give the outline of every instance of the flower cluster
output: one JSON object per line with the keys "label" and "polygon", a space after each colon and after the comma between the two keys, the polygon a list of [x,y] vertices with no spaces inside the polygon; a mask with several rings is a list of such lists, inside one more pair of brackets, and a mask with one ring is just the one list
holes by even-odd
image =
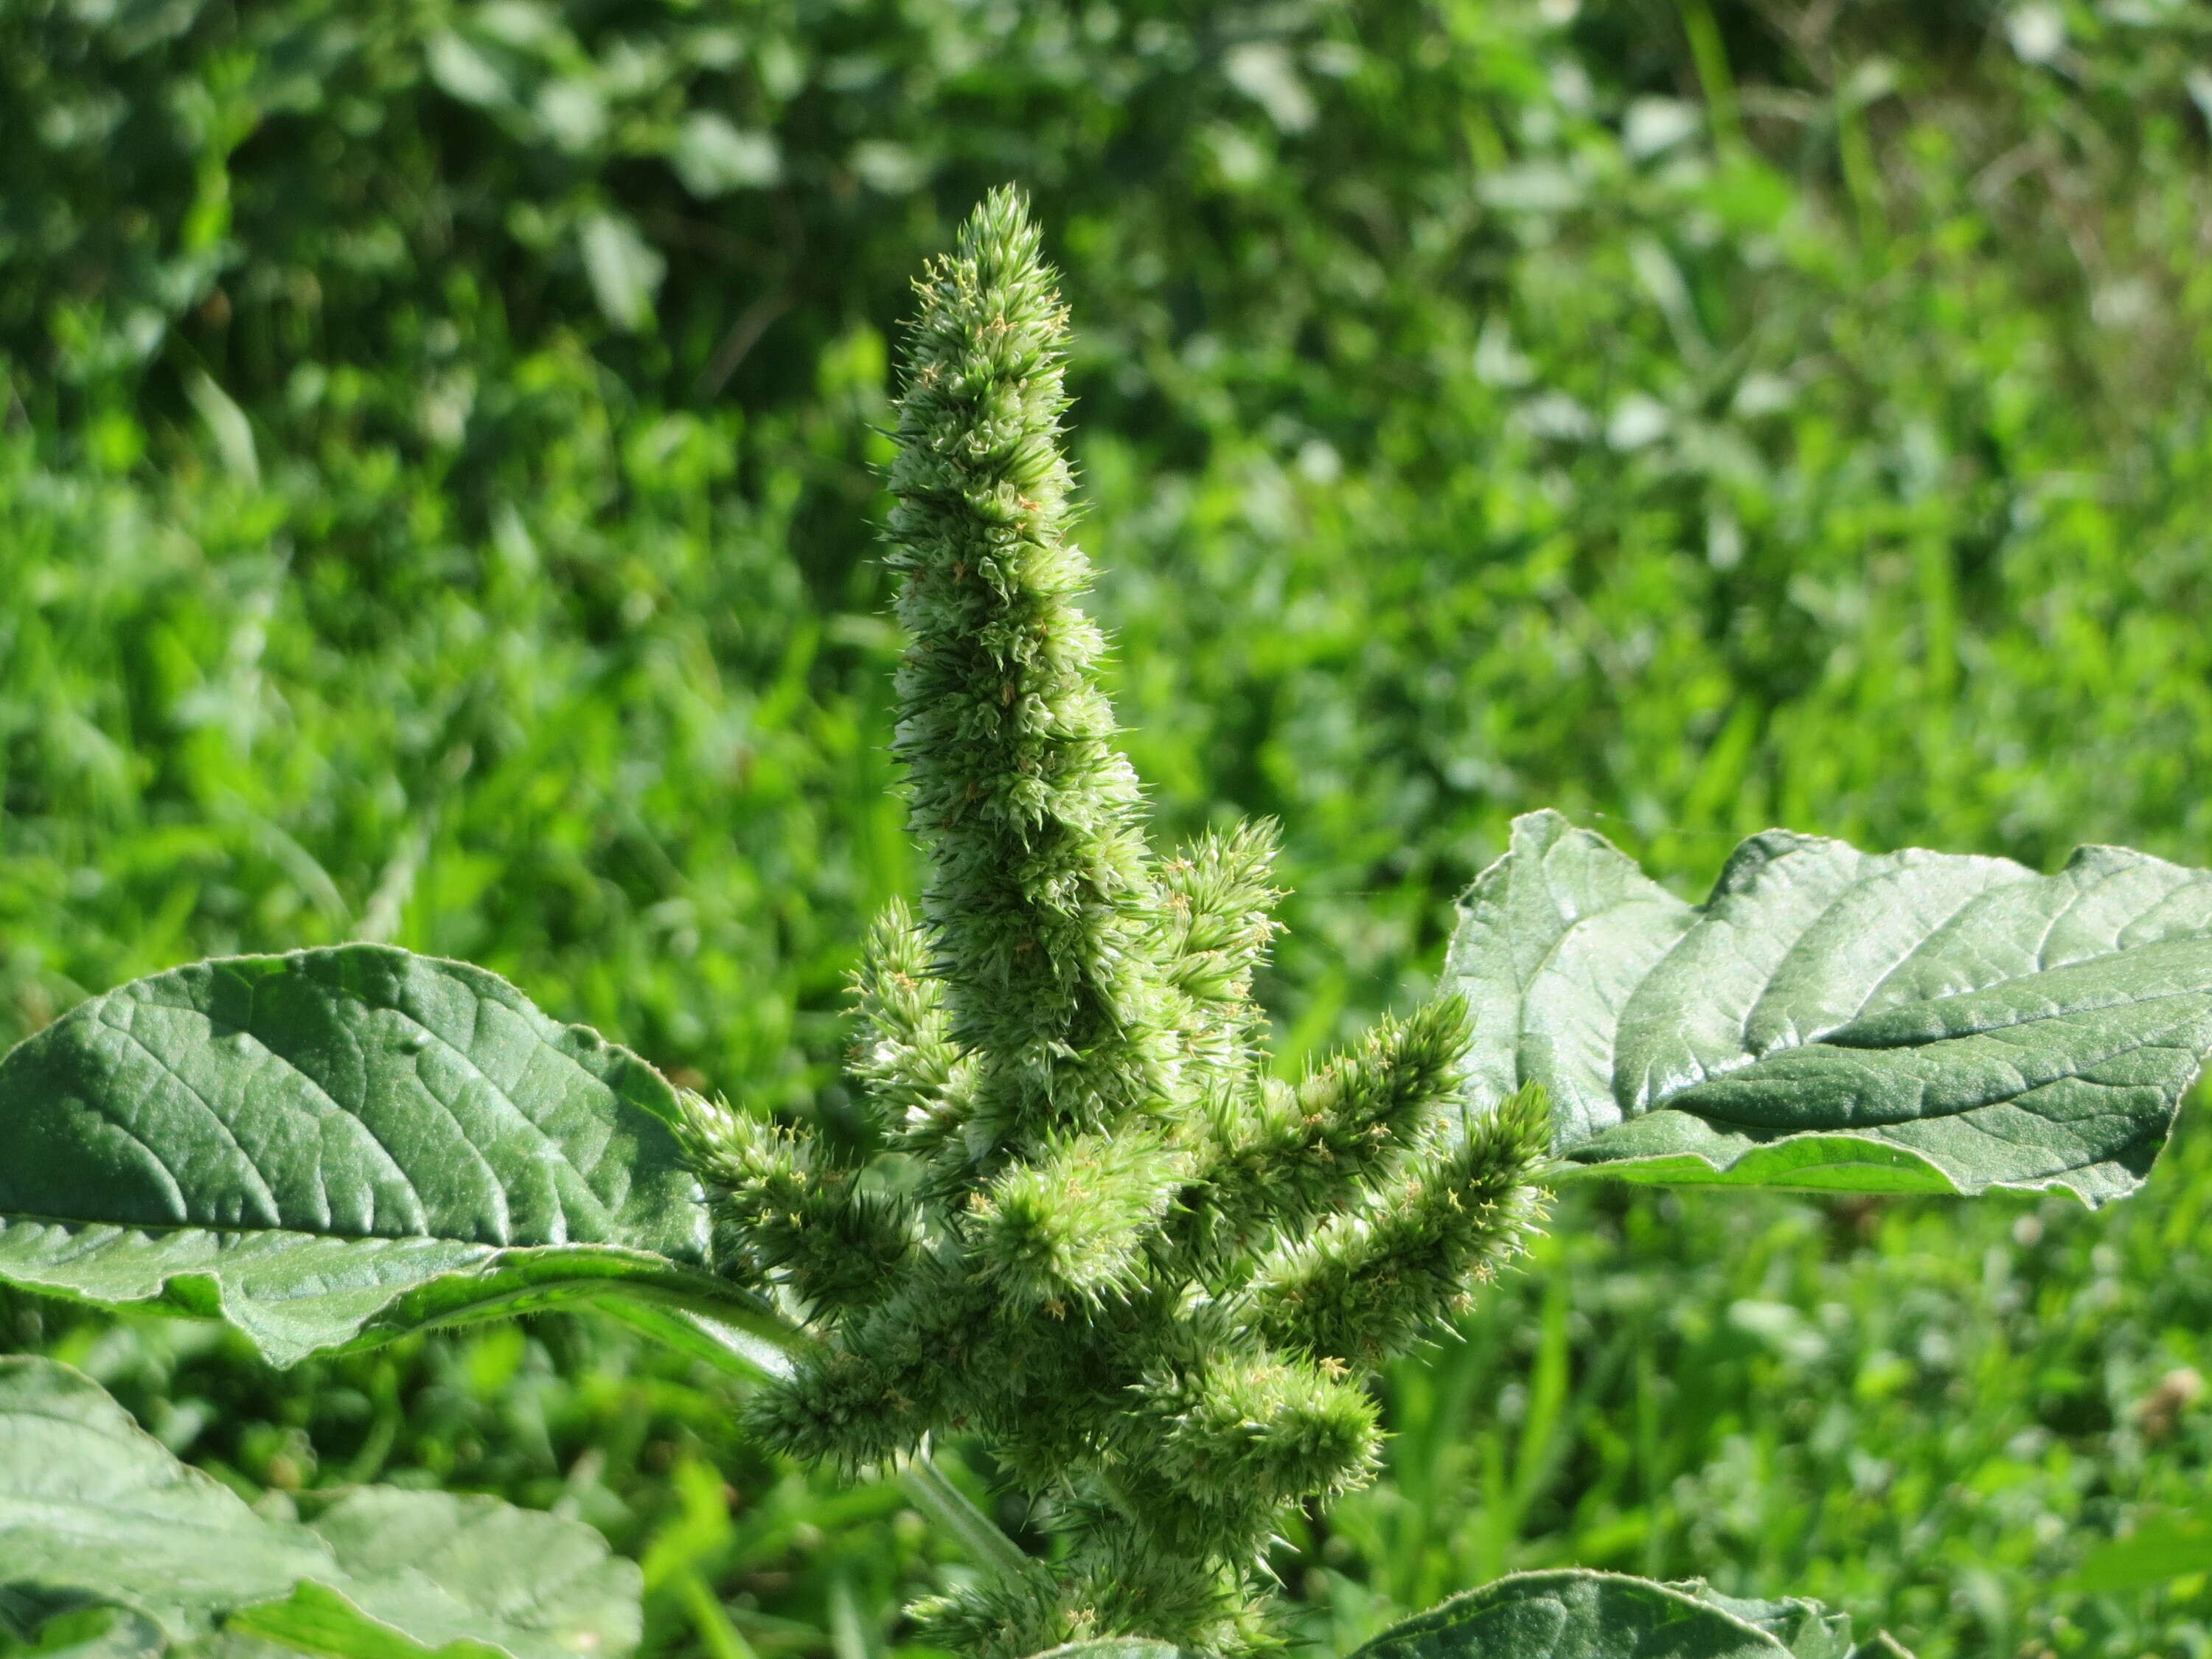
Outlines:
{"label": "flower cluster", "polygon": [[872,932],[857,985],[861,1034],[852,1064],[875,1139],[866,1154],[691,1097],[688,1140],[715,1204],[726,1272],[780,1284],[819,1339],[789,1381],[764,1389],[749,1407],[757,1430],[790,1454],[859,1467],[918,1449],[933,1433],[979,1437],[1056,1539],[1030,1570],[922,1604],[926,1639],[986,1655],[1017,1656],[1085,1636],[1135,1634],[1226,1653],[1255,1641],[1264,1550],[1284,1508],[1358,1485],[1376,1465],[1377,1428],[1366,1371],[1419,1340],[1514,1250],[1537,1213],[1547,1137],[1540,1097],[1463,1101],[1464,1007],[1447,1000],[1390,1021],[1295,1085],[1271,1075],[1251,980],[1273,933],[1273,827],[1250,824],[1161,858],[1146,843],[1142,797],[1097,679],[1103,636],[1078,605],[1091,568],[1070,536],[1072,476],[1060,448],[1066,313],[1020,198],[994,192],[921,281],[901,400],[888,540],[909,647],[898,676],[896,745],[932,872],[917,915],[896,905]]}

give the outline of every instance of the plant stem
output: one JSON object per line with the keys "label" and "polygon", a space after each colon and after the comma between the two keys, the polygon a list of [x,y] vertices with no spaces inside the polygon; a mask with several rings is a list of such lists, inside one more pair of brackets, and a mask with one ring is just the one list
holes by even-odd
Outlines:
{"label": "plant stem", "polygon": [[962,1542],[975,1563],[1016,1583],[1024,1581],[1030,1571],[1030,1558],[980,1509],[945,1477],[926,1455],[900,1456],[897,1465],[901,1483],[920,1509]]}

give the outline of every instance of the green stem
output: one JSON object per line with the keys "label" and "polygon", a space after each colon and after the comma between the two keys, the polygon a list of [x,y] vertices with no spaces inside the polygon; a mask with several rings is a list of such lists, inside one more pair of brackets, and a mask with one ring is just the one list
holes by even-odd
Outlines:
{"label": "green stem", "polygon": [[1030,1574],[1030,1559],[979,1508],[953,1485],[926,1455],[900,1457],[897,1468],[902,1487],[926,1515],[958,1539],[975,1562],[1012,1583],[1023,1582]]}
{"label": "green stem", "polygon": [[703,1308],[659,1297],[649,1299],[626,1293],[599,1297],[592,1304],[598,1310],[690,1357],[702,1359],[726,1373],[752,1382],[765,1380],[789,1382],[795,1374],[793,1355],[810,1340],[771,1313],[734,1307],[722,1302]]}
{"label": "green stem", "polygon": [[[631,1297],[604,1297],[592,1304],[604,1314],[731,1375],[755,1382],[765,1376],[787,1382],[792,1378],[792,1355],[811,1339],[769,1313],[719,1304],[710,1313],[679,1304],[665,1294],[650,1301]],[[1018,1584],[1029,1576],[1029,1557],[930,1462],[927,1451],[898,1459],[898,1483],[925,1516],[957,1538],[975,1564]]]}
{"label": "green stem", "polygon": [[[712,1313],[672,1304],[666,1300],[647,1301],[611,1295],[595,1303],[599,1310],[693,1357],[702,1358],[727,1373],[756,1381],[766,1376],[787,1382],[793,1375],[792,1354],[809,1339],[769,1315],[718,1304]],[[896,1468],[902,1485],[920,1510],[960,1541],[977,1565],[1017,1583],[1030,1575],[1030,1559],[986,1514],[954,1486],[925,1454],[901,1456]]]}

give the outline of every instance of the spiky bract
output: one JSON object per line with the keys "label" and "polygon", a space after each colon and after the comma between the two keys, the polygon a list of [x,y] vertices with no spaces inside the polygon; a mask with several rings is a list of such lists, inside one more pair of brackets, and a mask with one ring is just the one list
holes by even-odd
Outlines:
{"label": "spiky bract", "polygon": [[1146,935],[1156,923],[1136,777],[1113,743],[1118,729],[1096,677],[1103,637],[1073,601],[1090,585],[1089,562],[1068,536],[1070,473],[1059,446],[1066,313],[1020,201],[999,192],[968,223],[957,257],[935,262],[917,285],[923,304],[908,337],[908,367],[890,476],[890,566],[902,577],[896,611],[913,642],[898,674],[896,751],[907,764],[915,826],[931,849],[933,873],[923,896],[957,1043],[977,1058],[979,1108],[996,1133],[1020,1148],[1054,1129],[1105,1127],[1161,1098],[1172,1055]]}
{"label": "spiky bract", "polygon": [[1255,1294],[1259,1328],[1270,1340],[1323,1358],[1367,1368],[1407,1346],[1463,1305],[1470,1287],[1491,1279],[1501,1261],[1512,1255],[1540,1216],[1540,1195],[1531,1183],[1546,1164],[1548,1114],[1541,1091],[1531,1085],[1468,1128],[1458,1143],[1405,1173],[1394,1188],[1357,1212],[1340,1217],[1263,1265]]}
{"label": "spiky bract", "polygon": [[1269,1077],[1251,979],[1272,936],[1273,827],[1248,825],[1157,861],[1144,839],[1140,796],[1096,678],[1103,639],[1077,605],[1090,569],[1070,538],[1069,473],[1059,447],[1065,313],[1018,197],[995,192],[916,287],[887,539],[911,647],[899,674],[896,743],[930,871],[919,921],[896,905],[872,933],[856,984],[861,1028],[852,1065],[875,1139],[857,1153],[690,1097],[689,1145],[716,1205],[727,1271],[784,1284],[821,1338],[788,1382],[764,1388],[747,1407],[755,1431],[793,1454],[856,1467],[915,1449],[932,1433],[980,1435],[1056,1540],[1024,1576],[960,1588],[915,1608],[926,1640],[1003,1659],[1092,1634],[1158,1637],[1202,1653],[1241,1651],[1258,1642],[1263,1551],[1285,1506],[1358,1485],[1374,1467],[1378,1428],[1361,1370],[1417,1340],[1513,1250],[1534,1215],[1545,1130],[1533,1096],[1455,1114],[1468,1018],[1455,999],[1389,1022],[1294,1087]]}

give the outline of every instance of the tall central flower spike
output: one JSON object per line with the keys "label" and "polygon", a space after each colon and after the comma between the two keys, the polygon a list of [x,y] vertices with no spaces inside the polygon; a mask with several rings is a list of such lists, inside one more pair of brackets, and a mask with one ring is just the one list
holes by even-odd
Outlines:
{"label": "tall central flower spike", "polygon": [[927,1642],[1006,1659],[1089,1636],[1146,1636],[1226,1655],[1261,1642],[1266,1547],[1285,1508],[1359,1485],[1375,1467],[1378,1428],[1364,1373],[1446,1319],[1514,1250],[1539,1210],[1545,1111],[1534,1091],[1472,1106],[1460,1098],[1468,1016],[1455,999],[1388,1021],[1296,1085],[1270,1075],[1251,979],[1273,933],[1274,829],[1250,823],[1158,860],[1146,844],[1142,796],[1097,678],[1103,635],[1078,606],[1091,570],[1069,534],[1071,475],[1060,446],[1066,313],[1019,196],[991,195],[922,280],[908,344],[887,538],[909,647],[899,674],[896,744],[931,870],[919,917],[896,904],[874,928],[856,984],[861,1033],[852,1066],[876,1139],[865,1156],[691,1097],[691,1150],[715,1197],[724,1272],[780,1283],[820,1340],[790,1381],[764,1389],[749,1408],[757,1431],[792,1455],[857,1467],[918,1449],[933,1433],[975,1436],[1027,1497],[1054,1543],[1025,1574],[937,1597],[914,1608]]}

